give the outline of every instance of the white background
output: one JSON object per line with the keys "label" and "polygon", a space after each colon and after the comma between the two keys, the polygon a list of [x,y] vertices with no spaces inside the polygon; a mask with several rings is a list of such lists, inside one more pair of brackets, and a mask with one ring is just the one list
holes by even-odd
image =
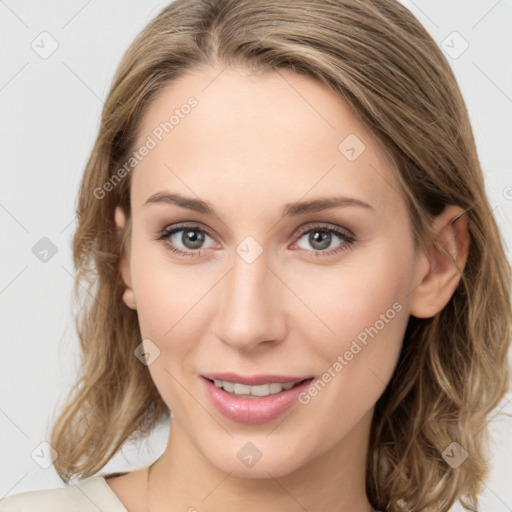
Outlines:
{"label": "white background", "polygon": [[[58,408],[75,375],[78,351],[70,305],[73,276],[71,240],[75,224],[75,204],[79,181],[98,129],[101,109],[112,77],[123,53],[134,37],[167,3],[154,1],[74,0],[55,0],[48,2],[0,0],[0,104],[2,120],[0,127],[2,180],[0,187],[0,324],[2,329],[0,426],[0,497],[29,490],[64,486],[53,468],[41,469],[30,456],[49,436],[52,415]],[[454,53],[462,48],[463,40],[450,34],[455,30],[470,46],[457,58],[448,57],[458,79],[470,113],[490,200],[504,236],[508,255],[511,260],[512,230],[512,4],[511,0],[446,1],[404,0],[405,5],[416,15],[440,46],[451,44]],[[481,499],[482,510],[496,512],[512,510],[512,489],[510,485],[512,462],[512,419],[500,416],[491,422],[493,469]],[[125,447],[101,472],[130,470],[144,466],[158,457],[165,447],[168,425],[163,425],[144,444]],[[30,47],[45,30],[58,42],[58,49],[45,60]],[[32,253],[32,247],[43,237],[48,237],[59,250],[47,263],[43,263]],[[510,393],[499,407],[512,414],[512,397]]]}

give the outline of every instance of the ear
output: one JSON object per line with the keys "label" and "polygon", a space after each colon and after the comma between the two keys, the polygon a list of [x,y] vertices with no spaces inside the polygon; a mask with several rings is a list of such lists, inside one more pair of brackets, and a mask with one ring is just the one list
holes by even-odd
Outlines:
{"label": "ear", "polygon": [[[134,293],[132,288],[129,256],[123,251],[119,265],[119,269],[126,288],[123,295],[123,300],[128,307],[132,309],[136,309],[136,305]],[[127,221],[123,209],[118,205],[115,210],[115,222],[117,229],[118,236],[122,239]]]}
{"label": "ear", "polygon": [[423,259],[418,266],[420,270],[415,282],[420,284],[411,292],[410,314],[418,318],[427,318],[433,316],[443,309],[449,301],[457,287],[467,259],[470,242],[470,238],[467,226],[467,219],[460,207],[450,205],[435,219],[433,227],[437,235],[426,255],[422,253],[421,258]]}

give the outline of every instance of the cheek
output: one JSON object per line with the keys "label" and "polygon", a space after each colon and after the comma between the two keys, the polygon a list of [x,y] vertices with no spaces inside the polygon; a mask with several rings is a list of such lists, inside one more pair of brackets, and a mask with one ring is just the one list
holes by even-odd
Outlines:
{"label": "cheek", "polygon": [[144,242],[134,245],[132,255],[132,284],[136,300],[138,317],[142,335],[155,340],[159,343],[163,343],[175,337],[178,330],[190,338],[190,333],[186,334],[187,330],[192,331],[197,324],[194,320],[194,311],[201,302],[214,283],[214,275],[202,266],[180,266],[172,262],[163,243],[150,241]]}
{"label": "cheek", "polygon": [[[309,352],[319,358],[320,364],[316,367],[320,370],[316,382],[302,398],[302,403],[311,408],[317,418],[319,432],[329,432],[320,443],[328,444],[337,440],[341,431],[331,427],[339,424],[344,433],[348,432],[377,401],[384,391],[397,364],[409,315],[404,299],[407,279],[395,268],[386,273],[374,266],[362,274],[350,269],[335,282],[330,282],[324,295],[317,298],[317,312],[321,313],[322,319],[334,332],[334,334],[323,328],[324,336],[309,337]],[[313,320],[310,320],[310,334]]]}
{"label": "cheek", "polygon": [[202,339],[204,324],[204,311],[202,298],[211,286],[189,267],[173,265],[166,256],[164,246],[144,246],[134,247],[132,254],[132,283],[137,305],[137,312],[142,339],[150,339],[158,356],[148,367],[152,379],[163,400],[174,413],[189,410],[195,406],[191,396],[183,391],[183,375],[186,369],[190,370],[191,356],[197,347],[197,341]]}
{"label": "cheek", "polygon": [[[183,375],[194,371],[194,355],[199,343],[204,337],[214,312],[214,303],[211,299],[211,292],[219,276],[206,265],[189,266],[173,263],[168,256],[164,245],[148,242],[133,245],[132,258],[132,284],[136,298],[138,318],[142,339],[149,339],[154,344],[159,355],[148,367],[151,377],[166,404],[177,411],[192,410],[195,403],[191,395],[184,393],[180,385],[183,381]],[[199,390],[188,389],[194,394]]]}
{"label": "cheek", "polygon": [[[334,333],[323,327],[324,337],[309,338],[312,351],[322,359],[321,371],[314,389],[302,399],[304,404],[310,404],[325,429],[329,430],[331,424],[344,425],[347,429],[356,424],[364,413],[372,407],[381,395],[390,379],[397,362],[409,316],[406,299],[412,267],[412,248],[405,248],[398,254],[390,244],[383,244],[379,247],[374,246],[365,253],[359,253],[359,257],[349,260],[328,278],[319,272],[317,276],[315,292],[309,304]],[[332,430],[331,435],[336,437],[337,433]]]}
{"label": "cheek", "polygon": [[314,333],[315,353],[323,355],[324,362],[334,361],[338,355],[350,349],[354,340],[358,340],[362,346],[369,347],[371,340],[379,339],[379,348],[375,347],[365,351],[365,358],[379,349],[384,354],[390,353],[391,345],[400,346],[408,317],[407,297],[409,284],[412,273],[412,248],[404,244],[398,253],[390,243],[375,244],[348,256],[335,268],[313,268],[307,273],[303,271],[299,275],[309,277],[297,279],[297,269],[290,269],[287,278],[297,295],[306,298],[305,302],[309,312],[302,307],[300,311],[304,314],[295,314],[297,321],[302,323],[300,329],[304,332]]}

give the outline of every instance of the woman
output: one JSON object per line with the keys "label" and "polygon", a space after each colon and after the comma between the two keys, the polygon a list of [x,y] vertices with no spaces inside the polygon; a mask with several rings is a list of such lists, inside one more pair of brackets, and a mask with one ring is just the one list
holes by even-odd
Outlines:
{"label": "woman", "polygon": [[[59,455],[53,464],[64,482],[80,477],[77,487],[17,494],[2,501],[0,510],[74,508],[112,510],[253,510],[448,511],[457,499],[470,510],[477,510],[477,497],[488,469],[486,419],[508,389],[506,357],[510,342],[510,269],[487,197],[467,111],[452,71],[434,41],[410,12],[395,1],[178,0],[164,9],[141,33],[122,59],[104,108],[100,131],[82,179],[73,249],[77,273],[77,299],[85,282],[91,286],[77,323],[83,354],[83,370],[52,433],[51,444]],[[160,419],[172,417],[167,448],[152,465],[122,474],[97,475],[125,441],[147,435]]]}

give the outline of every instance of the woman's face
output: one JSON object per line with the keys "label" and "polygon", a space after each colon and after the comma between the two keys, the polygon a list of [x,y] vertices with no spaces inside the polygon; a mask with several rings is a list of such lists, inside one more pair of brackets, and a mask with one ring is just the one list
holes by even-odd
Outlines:
{"label": "woman's face", "polygon": [[[321,456],[364,458],[374,405],[383,392],[396,365],[410,311],[410,294],[424,269],[424,261],[415,254],[406,206],[384,154],[360,121],[337,96],[313,80],[285,71],[254,75],[231,68],[188,72],[166,88],[149,108],[140,127],[131,186],[132,233],[129,262],[123,267],[126,305],[137,310],[149,370],[157,388],[173,415],[173,428],[193,453],[232,475],[262,477],[284,475]],[[312,379],[287,391],[277,384]],[[119,228],[125,223],[121,209],[115,211]],[[207,379],[227,382],[225,390]],[[229,386],[231,381],[258,387]]]}

